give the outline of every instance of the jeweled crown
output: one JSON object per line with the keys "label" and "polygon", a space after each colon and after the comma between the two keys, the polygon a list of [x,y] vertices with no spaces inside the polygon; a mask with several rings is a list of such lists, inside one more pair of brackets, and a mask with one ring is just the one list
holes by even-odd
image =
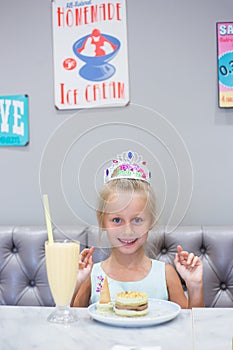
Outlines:
{"label": "jeweled crown", "polygon": [[142,180],[150,183],[151,178],[151,174],[146,166],[146,162],[141,158],[143,157],[136,152],[127,151],[129,152],[124,152],[116,157],[112,162],[111,166],[105,170],[104,177],[104,183],[108,182],[115,179],[124,178]]}

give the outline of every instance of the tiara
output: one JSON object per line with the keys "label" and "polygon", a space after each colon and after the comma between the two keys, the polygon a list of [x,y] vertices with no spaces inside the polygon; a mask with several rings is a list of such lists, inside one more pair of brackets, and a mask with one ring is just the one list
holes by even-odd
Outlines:
{"label": "tiara", "polygon": [[111,166],[105,170],[104,177],[104,184],[112,180],[122,178],[142,180],[150,183],[151,173],[146,166],[146,162],[142,160],[142,156],[135,152],[127,151],[129,152],[124,152],[120,155],[118,155],[116,159],[112,160]]}

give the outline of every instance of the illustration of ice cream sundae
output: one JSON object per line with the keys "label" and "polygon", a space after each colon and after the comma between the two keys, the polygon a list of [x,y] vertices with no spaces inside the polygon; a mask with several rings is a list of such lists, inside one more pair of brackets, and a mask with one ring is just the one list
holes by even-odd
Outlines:
{"label": "illustration of ice cream sundae", "polygon": [[80,59],[86,63],[79,71],[80,76],[87,80],[96,81],[101,81],[105,80],[109,78],[114,74],[116,70],[114,66],[108,63],[116,55],[119,50],[120,46],[120,41],[116,38],[112,36],[105,34],[101,33],[99,29],[93,29],[91,34],[85,36],[75,42],[73,46],[73,51]]}
{"label": "illustration of ice cream sundae", "polygon": [[114,44],[103,35],[102,36],[99,29],[94,29],[91,34],[84,42],[81,48],[77,49],[79,53],[85,56],[104,56],[111,53],[116,50],[117,46],[117,45]]}

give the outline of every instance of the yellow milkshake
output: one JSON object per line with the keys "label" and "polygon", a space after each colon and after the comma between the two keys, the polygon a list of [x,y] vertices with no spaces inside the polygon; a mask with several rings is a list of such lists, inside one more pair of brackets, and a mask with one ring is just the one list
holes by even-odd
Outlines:
{"label": "yellow milkshake", "polygon": [[65,306],[70,304],[75,287],[77,278],[80,247],[79,242],[71,241],[56,241],[52,243],[45,242],[45,247],[46,265],[49,284],[52,295],[57,306]]}

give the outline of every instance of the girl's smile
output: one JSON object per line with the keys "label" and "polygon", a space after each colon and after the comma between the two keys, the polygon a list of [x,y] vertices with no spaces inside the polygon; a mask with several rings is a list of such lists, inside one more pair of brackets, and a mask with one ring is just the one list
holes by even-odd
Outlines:
{"label": "girl's smile", "polygon": [[124,239],[118,238],[119,242],[123,244],[125,246],[130,246],[134,245],[134,242],[135,244],[138,240],[138,238],[129,240],[130,239]]}

